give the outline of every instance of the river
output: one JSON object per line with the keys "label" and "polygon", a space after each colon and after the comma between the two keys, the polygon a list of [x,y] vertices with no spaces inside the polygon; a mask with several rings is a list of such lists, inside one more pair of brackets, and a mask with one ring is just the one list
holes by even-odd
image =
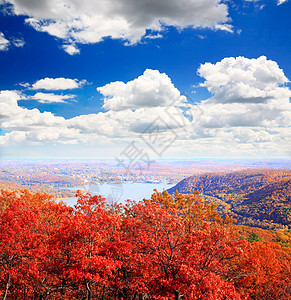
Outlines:
{"label": "river", "polygon": [[[128,199],[138,201],[145,199],[150,199],[152,193],[155,188],[160,192],[161,192],[170,188],[174,185],[172,184],[168,184],[138,183],[124,183],[120,184],[107,184],[93,185],[82,187],[77,187],[67,188],[65,189],[87,191],[94,195],[101,195],[106,198],[109,203],[115,202],[120,203],[124,203]],[[74,197],[72,198],[68,198],[62,199],[67,205],[72,206],[76,204],[78,198]]]}

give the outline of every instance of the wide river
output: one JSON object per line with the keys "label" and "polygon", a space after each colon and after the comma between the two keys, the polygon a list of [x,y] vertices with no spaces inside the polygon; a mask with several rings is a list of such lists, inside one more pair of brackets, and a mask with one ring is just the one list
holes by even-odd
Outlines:
{"label": "wide river", "polygon": [[[67,188],[65,189],[87,191],[94,195],[101,195],[106,198],[109,203],[115,202],[120,203],[124,203],[128,199],[138,201],[145,199],[150,199],[154,189],[156,189],[161,192],[170,188],[174,185],[170,184],[163,184],[141,183],[124,183],[120,184],[111,184],[93,185],[82,187],[77,187]],[[66,205],[72,206],[76,204],[77,198],[73,198],[66,198],[61,200],[68,204]]]}

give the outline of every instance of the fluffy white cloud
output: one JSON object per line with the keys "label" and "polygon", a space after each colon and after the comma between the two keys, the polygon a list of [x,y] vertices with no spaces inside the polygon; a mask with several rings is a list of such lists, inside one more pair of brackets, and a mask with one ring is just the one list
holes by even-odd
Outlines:
{"label": "fluffy white cloud", "polygon": [[84,142],[96,141],[98,138],[94,132],[91,136],[89,131],[83,132],[76,126],[70,126],[70,121],[54,115],[50,112],[41,112],[37,109],[27,109],[18,105],[18,101],[28,99],[24,95],[17,91],[0,91],[0,128],[8,132],[4,135],[0,136],[0,145],[19,144],[46,144],[52,142],[62,144],[74,144]]}
{"label": "fluffy white cloud", "polygon": [[175,107],[171,107],[167,108],[163,107],[147,107],[145,108],[140,108],[133,111],[130,109],[119,111],[111,111],[104,113],[85,115],[80,116],[70,119],[67,123],[70,128],[79,128],[82,132],[91,133],[96,133],[99,135],[104,135],[112,137],[135,137],[145,132],[149,126],[155,122],[161,131],[170,131],[174,129],[180,129],[191,124],[189,120],[184,116],[179,108]]}
{"label": "fluffy white cloud", "polygon": [[289,104],[285,105],[253,104],[217,104],[204,102],[199,106],[204,112],[199,122],[199,125],[206,128],[232,128],[241,126],[246,127],[259,127],[282,126],[287,126],[290,122],[291,112]]}
{"label": "fluffy white cloud", "polygon": [[149,107],[167,107],[176,104],[180,104],[185,101],[185,97],[180,95],[179,91],[173,84],[170,79],[165,73],[161,73],[157,70],[147,69],[142,75],[135,79],[126,83],[121,82],[119,81],[110,83],[102,87],[97,88],[98,91],[105,96],[103,108],[109,110],[118,111],[130,108],[131,109],[135,109]]}
{"label": "fluffy white cloud", "polygon": [[104,107],[108,111],[87,115],[81,115],[67,120],[47,112],[42,113],[36,109],[29,110],[18,106],[17,101],[26,98],[21,93],[14,91],[1,91],[0,96],[0,124],[2,129],[9,131],[5,136],[0,136],[0,143],[4,144],[15,143],[41,143],[75,144],[82,143],[115,143],[136,141],[141,142],[141,136],[146,136],[153,124],[158,127],[158,136],[153,138],[160,142],[170,140],[174,136],[176,143],[169,150],[169,154],[175,156],[180,155],[189,156],[199,155],[212,157],[223,156],[286,156],[289,148],[291,111],[289,97],[291,96],[288,88],[284,84],[289,81],[276,63],[263,57],[255,59],[240,58],[227,58],[215,64],[206,63],[200,66],[198,73],[206,78],[203,84],[212,92],[213,96],[197,105],[186,103],[186,99],[173,84],[168,76],[156,70],[147,70],[139,77],[126,83],[120,82],[113,82],[97,89],[105,96]]}
{"label": "fluffy white cloud", "polygon": [[68,144],[77,144],[81,139],[81,135],[77,130],[73,129],[69,129],[65,127],[55,127],[51,126],[46,128],[39,126],[31,130],[15,130],[6,134],[5,136],[0,136],[0,145],[11,144],[24,144],[39,145],[51,143]]}
{"label": "fluffy white cloud", "polygon": [[68,54],[72,55],[79,54],[80,52],[80,51],[75,45],[69,44],[65,44],[67,45],[63,45],[63,48]]}
{"label": "fluffy white cloud", "polygon": [[44,93],[38,92],[40,93],[37,93],[33,96],[31,98],[41,103],[67,103],[66,99],[67,100],[71,100],[74,99],[75,95],[59,95],[51,93]]}
{"label": "fluffy white cloud", "polygon": [[206,79],[202,86],[204,85],[214,96],[202,102],[200,107],[205,112],[200,121],[200,126],[207,128],[226,128],[247,127],[267,127],[286,126],[290,125],[291,113],[291,109],[289,100],[291,93],[288,87],[283,85],[289,81],[281,70],[276,62],[268,60],[263,56],[256,59],[249,59],[244,57],[230,58],[226,58],[216,64],[206,63],[199,67],[198,74]]}
{"label": "fluffy white cloud", "polygon": [[216,64],[206,63],[200,66],[198,74],[204,77],[206,81],[201,85],[206,87],[214,96],[202,102],[200,106],[204,113],[199,120],[198,124],[192,127],[192,139],[196,139],[202,149],[206,149],[207,144],[214,145],[210,148],[219,155],[223,155],[223,148],[231,156],[241,155],[248,156],[256,155],[267,156],[286,156],[290,137],[291,105],[289,99],[291,92],[285,85],[289,81],[276,63],[263,57],[255,59],[250,59],[243,57],[226,58]]}
{"label": "fluffy white cloud", "polygon": [[210,92],[214,94],[212,101],[216,103],[260,103],[267,102],[271,99],[277,99],[282,98],[285,102],[290,96],[290,90],[286,87],[282,87],[283,84],[288,82],[288,80],[276,62],[269,60],[264,56],[262,56],[256,59],[250,59],[243,57],[231,58],[226,58],[216,64],[206,63],[200,66],[198,73],[200,76],[205,78],[205,82],[200,85],[206,87]]}
{"label": "fluffy white cloud", "polygon": [[68,120],[67,121],[67,126],[70,128],[75,128],[79,130],[85,135],[92,134],[99,136],[107,136],[111,137],[127,135],[129,132],[125,132],[124,128],[118,119],[112,117],[110,113],[99,113],[97,114],[81,115]]}
{"label": "fluffy white cloud", "polygon": [[[21,100],[25,98],[20,92],[16,91],[7,90],[4,90],[0,91],[0,105],[14,106],[15,108],[17,105],[17,101]],[[2,113],[3,111],[4,113],[5,109],[1,109]],[[1,107],[3,108],[3,106]]]}
{"label": "fluffy white cloud", "polygon": [[233,136],[235,141],[239,143],[257,143],[268,142],[272,141],[273,137],[272,136],[268,131],[264,130],[255,130],[248,128],[244,128],[238,127],[233,130]]}
{"label": "fluffy white cloud", "polygon": [[195,153],[206,154],[213,157],[222,156],[266,156],[286,156],[290,147],[291,130],[290,132],[291,106],[289,99],[291,92],[285,85],[289,81],[279,67],[276,62],[268,60],[263,56],[256,59],[248,59],[244,57],[226,58],[215,64],[206,63],[200,66],[198,74],[206,79],[203,85],[214,95],[203,102],[198,107],[204,112],[200,116],[198,122],[189,126],[187,142],[183,144],[183,152],[191,153],[191,147],[195,149]]}
{"label": "fluffy white cloud", "polygon": [[1,129],[10,130],[30,130],[31,128],[51,126],[60,126],[64,124],[65,119],[61,117],[55,117],[52,113],[48,112],[41,113],[38,109],[29,109],[23,108],[18,105],[18,101],[21,100],[28,99],[20,93],[16,91],[0,91],[0,112],[1,110],[0,119],[0,125]]}
{"label": "fluffy white cloud", "polygon": [[45,112],[41,113],[38,109],[29,109],[23,108],[18,105],[17,101],[25,99],[22,95],[15,91],[0,91],[0,128],[3,130],[8,131],[4,136],[0,136],[0,145],[23,144],[46,144],[51,142],[63,144],[74,144],[78,142],[85,141],[89,139],[87,136],[83,136],[78,129],[72,128],[68,128],[66,121],[63,117],[58,117],[49,112]]}
{"label": "fluffy white cloud", "polygon": [[9,47],[10,43],[4,36],[4,35],[1,31],[0,33],[0,51],[7,51]]}
{"label": "fluffy white cloud", "polygon": [[4,90],[5,91],[0,91],[0,123],[2,130],[2,122],[3,120],[7,120],[9,118],[13,118],[19,111],[19,107],[17,101],[21,100],[26,98],[20,93],[21,92]]}
{"label": "fluffy white cloud", "polygon": [[174,26],[180,30],[187,27],[197,28],[197,27],[232,31],[230,26],[226,23],[230,21],[228,14],[228,6],[220,0],[152,0],[142,1],[136,0],[132,1],[124,0],[53,0],[49,1],[45,0],[29,0],[25,1],[17,0],[4,0],[12,5],[12,11],[17,15],[29,16],[25,21],[38,31],[46,32],[65,41],[64,49],[70,54],[75,54],[79,52],[75,45],[77,43],[87,44],[100,42],[106,37],[110,37],[114,39],[123,39],[126,43],[133,44],[139,42],[146,34],[146,30],[161,31],[164,26]]}
{"label": "fluffy white cloud", "polygon": [[33,84],[31,88],[35,90],[43,89],[46,90],[61,90],[74,89],[78,88],[83,85],[86,81],[80,81],[76,79],[62,78],[45,78],[40,80],[39,80]]}

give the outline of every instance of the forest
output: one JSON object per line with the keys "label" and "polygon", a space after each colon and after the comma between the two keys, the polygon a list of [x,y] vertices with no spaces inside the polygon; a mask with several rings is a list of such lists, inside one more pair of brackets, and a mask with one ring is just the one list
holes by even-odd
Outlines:
{"label": "forest", "polygon": [[222,218],[217,211],[215,204],[205,202],[195,190],[190,194],[177,193],[170,195],[166,190],[162,193],[155,191],[150,199],[139,202],[129,201],[124,205],[108,205],[105,199],[97,195],[93,196],[79,192],[77,204],[72,208],[61,202],[57,203],[49,194],[33,194],[26,190],[10,192],[2,190],[0,194],[0,296],[2,300],[15,299],[184,299],[258,299],[289,300],[291,293],[291,246],[281,238],[273,240],[274,234],[262,229],[256,229],[234,224],[236,220],[226,215]]}
{"label": "forest", "polygon": [[197,174],[186,178],[170,189],[169,193],[173,194],[176,190],[182,193],[190,193],[198,189],[205,201],[217,203],[218,210],[222,215],[227,214],[236,219],[241,224],[268,229],[291,229],[291,173],[289,169],[246,169],[244,170],[225,172],[210,172],[202,174]]}

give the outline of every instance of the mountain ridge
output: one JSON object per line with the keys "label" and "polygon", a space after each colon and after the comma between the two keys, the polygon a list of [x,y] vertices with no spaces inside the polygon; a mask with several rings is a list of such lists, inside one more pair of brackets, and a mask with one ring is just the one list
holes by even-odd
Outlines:
{"label": "mountain ridge", "polygon": [[193,175],[184,179],[168,190],[171,195],[176,191],[185,194],[198,190],[203,198],[208,202],[215,202],[218,206],[218,211],[222,214],[227,214],[237,219],[239,224],[253,226],[257,226],[262,228],[273,229],[279,227],[286,227],[291,228],[291,169],[243,169],[245,170],[221,172],[211,172]]}

